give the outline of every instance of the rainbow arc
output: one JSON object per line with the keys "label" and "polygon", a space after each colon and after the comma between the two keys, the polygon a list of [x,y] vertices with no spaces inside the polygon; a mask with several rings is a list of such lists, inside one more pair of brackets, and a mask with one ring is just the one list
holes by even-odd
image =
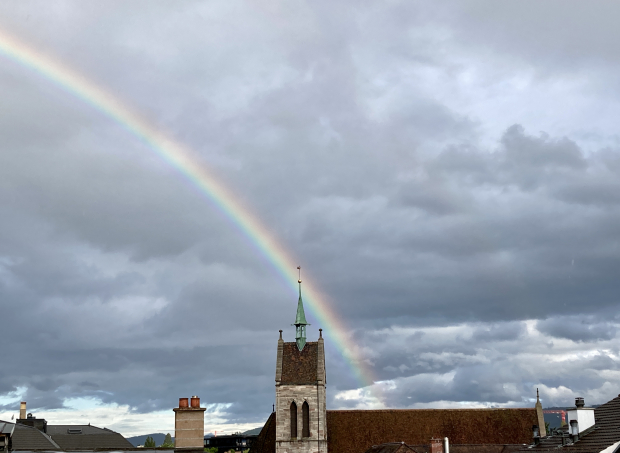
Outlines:
{"label": "rainbow arc", "polygon": [[[211,204],[224,214],[260,255],[264,257],[291,288],[293,294],[297,291],[297,263],[259,220],[221,183],[205,165],[201,164],[189,148],[163,133],[154,125],[148,122],[114,95],[81,75],[76,71],[41,53],[0,30],[0,55],[38,74],[43,78],[84,102],[121,126],[148,146],[148,148],[190,181]],[[370,372],[359,355],[358,348],[348,340],[346,327],[340,320],[305,272],[304,281],[304,299],[313,315],[320,323],[326,334],[349,364],[352,371],[362,387],[372,385],[374,381]]]}

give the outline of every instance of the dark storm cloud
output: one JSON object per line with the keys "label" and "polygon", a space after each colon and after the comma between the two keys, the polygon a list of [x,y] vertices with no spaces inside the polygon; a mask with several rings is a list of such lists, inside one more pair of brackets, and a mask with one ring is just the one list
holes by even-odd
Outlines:
{"label": "dark storm cloud", "polygon": [[[418,1],[382,6],[342,2],[286,3],[93,3],[88,10],[71,3],[24,2],[2,5],[0,27],[115,94],[157,127],[192,148],[197,162],[208,166],[312,276],[363,352],[387,406],[471,404],[529,405],[538,385],[546,404],[567,404],[578,390],[596,403],[618,392],[613,383],[618,372],[617,299],[620,266],[618,184],[620,170],[613,88],[604,92],[618,58],[612,43],[611,8],[604,17],[549,2],[491,6],[473,1],[432,5]],[[188,181],[117,124],[33,71],[4,60],[0,74],[3,93],[0,115],[0,295],[11,368],[0,370],[0,396],[22,390],[33,411],[64,408],[75,398],[92,398],[141,413],[170,409],[179,396],[200,393],[212,413],[223,407],[229,423],[263,422],[272,404],[277,329],[283,328],[289,341],[296,297],[251,243]],[[326,331],[330,407],[354,407],[371,402]],[[308,306],[312,337],[321,327]]]}

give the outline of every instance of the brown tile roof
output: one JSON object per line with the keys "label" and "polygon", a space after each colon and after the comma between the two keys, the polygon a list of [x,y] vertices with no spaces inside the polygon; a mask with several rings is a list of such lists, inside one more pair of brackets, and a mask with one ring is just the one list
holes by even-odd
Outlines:
{"label": "brown tile roof", "polygon": [[299,351],[295,342],[285,342],[283,346],[283,351],[281,384],[312,384],[316,383],[318,379],[317,375],[318,367],[318,342],[307,342],[302,351]]}
{"label": "brown tile roof", "polygon": [[[537,421],[535,409],[447,409],[443,410],[424,409],[420,410],[327,410],[327,422],[328,452],[333,453],[362,453],[372,447],[387,443],[404,442],[418,451],[416,446],[422,447],[428,444],[432,437],[448,437],[451,445],[450,453],[505,453],[514,451],[531,441],[531,428]],[[275,453],[275,414],[271,414],[250,453]]]}
{"label": "brown tile roof", "polygon": [[595,426],[587,432],[583,433],[579,440],[573,444],[561,447],[561,437],[556,435],[548,437],[542,440],[541,444],[535,447],[526,449],[531,452],[541,452],[553,450],[557,452],[559,446],[561,452],[582,453],[598,453],[615,443],[620,441],[620,394],[619,396],[600,406],[595,409]]}
{"label": "brown tile roof", "polygon": [[369,448],[365,453],[418,453],[418,451],[402,442],[398,442],[396,443],[386,443]]}
{"label": "brown tile roof", "polygon": [[[514,453],[523,448],[523,444],[511,444],[507,445],[501,444],[491,444],[487,445],[479,444],[474,444],[458,445],[450,444],[449,449],[450,453]],[[391,443],[389,444],[383,444],[379,446],[372,447],[365,453],[392,453],[389,446],[402,446],[407,447],[407,449],[399,450],[398,453],[428,453],[430,450],[430,445],[408,445],[401,443]]]}
{"label": "brown tile roof", "polygon": [[531,439],[531,428],[537,421],[535,409],[444,409],[398,410],[345,410],[327,411],[327,421],[328,443],[330,452],[345,453],[360,453],[375,445],[388,442],[402,441],[410,445],[426,444],[432,437],[439,438],[448,437],[451,444],[520,444],[529,443]]}
{"label": "brown tile roof", "polygon": [[275,453],[276,435],[276,415],[274,411],[270,416],[256,439],[251,445],[249,453]]}

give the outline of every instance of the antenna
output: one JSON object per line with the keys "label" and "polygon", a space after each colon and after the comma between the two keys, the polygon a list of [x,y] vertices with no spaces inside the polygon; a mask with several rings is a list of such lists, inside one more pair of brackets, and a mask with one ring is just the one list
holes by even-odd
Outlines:
{"label": "antenna", "polygon": [[298,283],[302,283],[301,276],[301,266],[298,266],[297,268],[299,272],[299,274]]}

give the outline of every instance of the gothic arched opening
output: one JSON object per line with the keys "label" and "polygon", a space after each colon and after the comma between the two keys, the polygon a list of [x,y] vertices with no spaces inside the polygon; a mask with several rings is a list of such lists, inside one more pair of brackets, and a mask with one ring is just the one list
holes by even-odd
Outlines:
{"label": "gothic arched opening", "polygon": [[302,406],[302,437],[306,438],[310,437],[310,431],[309,410],[309,406],[307,402],[304,402]]}
{"label": "gothic arched opening", "polygon": [[290,408],[290,420],[291,434],[291,438],[297,438],[297,406],[294,401],[293,403],[292,401]]}

